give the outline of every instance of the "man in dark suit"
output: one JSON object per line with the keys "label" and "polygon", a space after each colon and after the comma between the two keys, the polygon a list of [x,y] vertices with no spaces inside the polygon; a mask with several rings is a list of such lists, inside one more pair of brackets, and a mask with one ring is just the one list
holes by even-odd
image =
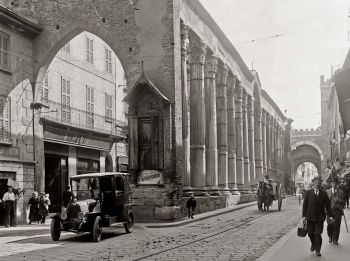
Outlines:
{"label": "man in dark suit", "polygon": [[312,180],[314,188],[306,191],[302,211],[303,222],[307,222],[308,235],[310,239],[311,243],[310,252],[316,251],[316,256],[321,256],[320,252],[322,244],[322,234],[323,230],[324,222],[326,218],[326,214],[330,217],[331,223],[333,220],[333,214],[331,210],[330,200],[326,192],[320,189],[322,181],[320,177],[316,177]]}
{"label": "man in dark suit", "polygon": [[336,178],[332,178],[331,181],[331,188],[327,190],[328,198],[329,196],[332,212],[334,215],[334,222],[331,222],[331,221],[327,219],[328,226],[327,227],[327,233],[329,237],[329,243],[334,243],[332,244],[338,245],[338,240],[340,231],[341,221],[343,213],[343,207],[345,206],[344,195],[343,191],[342,190],[338,185],[338,179]]}

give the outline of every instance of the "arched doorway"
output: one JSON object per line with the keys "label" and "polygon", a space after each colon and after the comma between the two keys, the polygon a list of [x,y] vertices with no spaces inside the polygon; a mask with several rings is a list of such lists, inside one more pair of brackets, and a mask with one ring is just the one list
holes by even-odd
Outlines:
{"label": "arched doorway", "polygon": [[308,188],[312,181],[314,177],[319,175],[318,169],[317,168],[314,163],[310,162],[304,162],[300,164],[299,165],[294,173],[293,181],[297,189],[296,194],[300,194],[301,190],[304,189]]}

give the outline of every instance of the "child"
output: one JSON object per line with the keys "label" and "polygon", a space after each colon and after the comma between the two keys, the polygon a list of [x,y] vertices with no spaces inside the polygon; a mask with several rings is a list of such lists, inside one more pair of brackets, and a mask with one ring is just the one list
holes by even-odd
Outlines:
{"label": "child", "polygon": [[190,198],[187,202],[186,205],[187,210],[188,208],[188,214],[189,216],[187,217],[194,219],[193,214],[194,216],[196,205],[196,200],[193,194],[192,194]]}

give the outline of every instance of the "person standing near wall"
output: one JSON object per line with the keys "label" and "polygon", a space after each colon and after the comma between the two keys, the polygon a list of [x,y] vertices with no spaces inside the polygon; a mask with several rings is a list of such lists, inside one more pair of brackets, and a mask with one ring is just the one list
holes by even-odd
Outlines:
{"label": "person standing near wall", "polygon": [[5,227],[10,227],[8,226],[15,227],[16,225],[16,201],[18,196],[15,195],[11,186],[8,187],[8,192],[5,193],[2,200],[3,200],[4,205],[5,209]]}

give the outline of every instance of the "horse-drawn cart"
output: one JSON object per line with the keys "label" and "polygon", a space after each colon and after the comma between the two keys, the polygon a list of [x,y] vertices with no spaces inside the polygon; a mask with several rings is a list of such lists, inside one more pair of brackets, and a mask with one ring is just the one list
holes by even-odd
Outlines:
{"label": "horse-drawn cart", "polygon": [[257,201],[258,209],[264,211],[268,211],[274,201],[278,200],[278,211],[281,211],[282,205],[282,201],[284,197],[282,195],[282,185],[279,181],[269,180],[265,182],[260,181],[258,185],[257,196]]}

